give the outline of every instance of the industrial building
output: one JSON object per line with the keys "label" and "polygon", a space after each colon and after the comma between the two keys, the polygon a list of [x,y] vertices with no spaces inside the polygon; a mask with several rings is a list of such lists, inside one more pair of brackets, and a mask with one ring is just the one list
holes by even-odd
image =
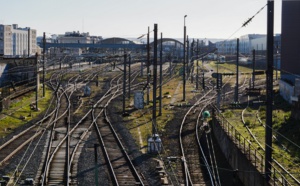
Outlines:
{"label": "industrial building", "polygon": [[300,18],[300,1],[282,1],[282,34],[281,38],[282,42],[281,57],[281,74],[280,89],[280,93],[285,99],[291,103],[294,101],[298,101],[298,97],[300,94],[300,37],[299,32],[300,34],[300,24],[299,26]]}
{"label": "industrial building", "polygon": [[[244,35],[239,38],[239,52],[244,55],[249,55],[251,54],[253,49],[257,49],[257,43],[253,44],[253,41],[257,39],[262,39],[260,40],[264,46],[266,45],[266,35],[260,34],[246,34],[248,35]],[[218,48],[218,53],[224,55],[231,55],[236,54],[237,44],[237,39],[229,39],[231,40],[226,40],[217,42],[216,45],[217,50]],[[265,39],[263,39],[261,38],[265,38]],[[261,48],[258,49],[261,50]]]}
{"label": "industrial building", "polygon": [[[53,35],[52,34],[51,38],[46,38],[46,42],[57,43],[72,43],[91,44],[96,44],[101,43],[102,39],[103,40],[102,36],[92,36],[88,33],[90,32],[83,33],[85,32],[81,33],[78,31],[76,31],[71,32],[65,32],[65,34]],[[87,52],[87,48],[66,48],[66,47],[60,50],[56,50],[55,48],[52,48],[50,52],[52,53],[56,53],[58,56],[63,55],[80,55],[83,53]],[[39,42],[42,42],[42,38],[39,38]]]}
{"label": "industrial building", "polygon": [[31,29],[30,27],[21,28],[16,24],[10,25],[6,25],[0,24],[0,55],[2,55],[8,57],[18,57],[34,55],[37,51],[37,44],[36,40],[37,32],[35,29]]}

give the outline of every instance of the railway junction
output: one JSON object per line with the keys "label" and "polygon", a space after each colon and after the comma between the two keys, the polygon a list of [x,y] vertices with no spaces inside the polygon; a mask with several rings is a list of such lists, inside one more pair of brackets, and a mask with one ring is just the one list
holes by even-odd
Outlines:
{"label": "railway junction", "polygon": [[[210,185],[300,185],[299,146],[293,141],[297,139],[297,129],[290,124],[295,122],[288,110],[290,106],[284,102],[278,92],[278,80],[273,79],[273,68],[261,68],[253,64],[240,65],[238,54],[235,62],[209,59],[208,55],[217,54],[216,49],[201,50],[198,40],[191,44],[171,39],[158,38],[156,25],[153,32],[154,42],[139,45],[122,38],[112,38],[101,44],[52,44],[42,43],[43,53],[29,58],[15,59],[1,59],[12,65],[7,74],[10,80],[1,90],[1,98],[2,110],[0,114],[1,133],[0,150],[0,185],[156,185]],[[92,48],[94,52],[89,52],[81,56],[61,55],[45,52],[75,47]],[[265,131],[268,131],[269,94],[274,94],[271,102],[274,126],[271,130],[271,146]],[[271,147],[271,160],[269,155]]]}

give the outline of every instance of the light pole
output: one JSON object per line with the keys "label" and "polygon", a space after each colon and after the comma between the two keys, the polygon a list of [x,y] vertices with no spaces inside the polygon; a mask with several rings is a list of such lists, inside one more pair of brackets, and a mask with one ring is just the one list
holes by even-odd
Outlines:
{"label": "light pole", "polygon": [[45,72],[46,74],[45,69],[45,53],[46,47],[45,49],[46,40],[45,31],[43,34],[43,97],[45,97]]}
{"label": "light pole", "polygon": [[185,90],[186,84],[185,75],[186,71],[185,73],[186,69],[185,71],[186,56],[186,30],[185,19],[187,16],[186,14],[184,17],[184,34],[183,49],[183,101],[185,101]]}

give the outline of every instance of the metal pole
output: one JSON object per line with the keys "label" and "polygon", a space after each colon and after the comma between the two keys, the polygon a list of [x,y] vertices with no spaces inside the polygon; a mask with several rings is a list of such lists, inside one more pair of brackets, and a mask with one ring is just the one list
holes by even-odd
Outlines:
{"label": "metal pole", "polygon": [[67,115],[69,115],[66,119],[67,130],[66,134],[67,132],[66,147],[66,159],[67,163],[66,174],[65,173],[66,179],[66,185],[68,186],[69,184],[69,180],[70,176],[69,178],[70,166],[70,155],[69,157],[70,153],[69,151],[70,149],[69,150],[70,142],[70,136],[68,135],[70,128],[70,109],[68,109],[69,114]]}
{"label": "metal pole", "polygon": [[150,89],[149,85],[150,81],[150,44],[149,39],[150,29],[148,26],[147,41],[147,97],[146,104],[149,105],[149,97]]}
{"label": "metal pole", "polygon": [[[141,57],[140,61],[141,59],[141,77],[143,77],[143,59]],[[143,51],[141,51],[141,56],[143,56]]]}
{"label": "metal pole", "polygon": [[203,74],[202,81],[202,86],[204,87],[202,87],[204,91],[205,89],[205,83],[204,70],[204,59],[202,56],[202,76]]}
{"label": "metal pole", "polygon": [[236,80],[235,93],[235,97],[234,102],[237,103],[238,103],[238,90],[239,82],[238,84],[239,74],[239,38],[237,38],[237,46],[236,51],[237,49],[236,53],[237,51],[236,58]]}
{"label": "metal pole", "polygon": [[98,165],[97,160],[97,146],[99,145],[95,144],[94,143],[94,148],[95,162],[95,185],[98,186],[99,185],[98,182],[98,170],[97,163]]}
{"label": "metal pole", "polygon": [[162,42],[163,38],[163,34],[161,32],[161,36],[160,49],[160,84],[159,88],[160,86],[159,95],[160,99],[159,104],[159,116],[163,115],[162,114],[162,77],[163,79],[162,74],[162,67],[163,59],[162,61],[163,55],[162,56],[163,52],[163,40]]}
{"label": "metal pole", "polygon": [[130,100],[131,87],[130,86],[131,76],[130,78],[131,74],[131,54],[129,54],[128,58],[129,56],[129,65],[128,80],[129,80],[128,83],[128,97]]}
{"label": "metal pole", "polygon": [[267,84],[266,97],[266,126],[265,131],[266,129],[265,142],[266,140],[265,149],[265,170],[266,180],[268,183],[271,177],[271,172],[272,150],[272,113],[273,107],[272,109],[273,95],[273,48],[274,40],[273,42],[274,36],[274,1],[272,0],[268,0],[267,11],[267,63],[266,80]]}
{"label": "metal pole", "polygon": [[157,24],[154,24],[154,51],[153,68],[153,108],[152,115],[153,123],[152,121],[153,127],[152,125],[152,130],[153,136],[156,132],[156,100],[157,80]]}
{"label": "metal pole", "polygon": [[186,66],[185,68],[186,62],[186,32],[185,19],[187,16],[186,14],[184,17],[184,34],[183,49],[183,101],[185,101],[185,93],[186,81],[185,77],[186,69],[185,70]]}
{"label": "metal pole", "polygon": [[170,60],[169,65],[169,69],[170,77],[172,77],[172,57],[168,60]]}
{"label": "metal pole", "polygon": [[[196,90],[198,90],[199,86],[198,88],[199,80],[199,67],[198,58],[197,60],[197,71],[196,84]],[[199,54],[199,41],[197,38],[197,57]]]}
{"label": "metal pole", "polygon": [[123,115],[125,115],[125,107],[126,91],[126,65],[127,55],[125,51],[124,52],[124,60],[123,69],[124,67],[123,72],[124,70],[123,75]]}
{"label": "metal pole", "polygon": [[45,31],[43,34],[43,97],[45,97],[45,85],[46,87],[45,82],[45,72],[46,74],[45,69],[45,53],[46,47],[45,49],[46,40]]}
{"label": "metal pole", "polygon": [[31,33],[30,28],[28,28],[28,58],[30,55],[30,40],[31,42],[30,35],[30,31]]}
{"label": "metal pole", "polygon": [[278,80],[278,64],[279,58],[278,53],[279,55],[278,46],[278,42],[277,40],[276,51],[276,60],[275,58],[276,62],[276,80]]}
{"label": "metal pole", "polygon": [[252,53],[253,51],[253,58],[252,62],[253,64],[252,63],[253,67],[252,81],[252,88],[254,88],[255,84],[255,49],[253,49]]}
{"label": "metal pole", "polygon": [[38,111],[38,93],[39,79],[38,68],[39,70],[38,63],[38,53],[36,53],[35,64],[36,62],[36,95],[35,99],[36,103],[36,111]]}
{"label": "metal pole", "polygon": [[189,37],[187,36],[186,44],[187,46],[186,58],[187,72],[188,77],[189,77],[190,71],[189,55]]}

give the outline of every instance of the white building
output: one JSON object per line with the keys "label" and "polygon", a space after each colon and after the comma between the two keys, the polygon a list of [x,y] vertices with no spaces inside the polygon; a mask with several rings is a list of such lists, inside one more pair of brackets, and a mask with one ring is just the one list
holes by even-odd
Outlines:
{"label": "white building", "polygon": [[9,25],[4,25],[0,24],[0,55],[9,56],[13,57],[26,55],[34,55],[37,51],[37,46],[36,35],[37,33],[35,29],[30,29],[29,27],[23,28],[19,28],[17,24]]}
{"label": "white building", "polygon": [[[266,35],[258,34],[246,34],[248,35],[244,35],[239,38],[239,52],[244,55],[249,55],[253,49],[256,49],[257,43],[257,41],[261,42],[260,44],[264,45],[264,48],[266,42],[265,40]],[[230,39],[232,40],[227,40],[221,41],[216,43],[216,47],[218,50],[218,52],[219,54],[230,55],[236,54],[237,40],[238,39]],[[257,39],[256,43],[254,45],[253,41]],[[260,39],[260,38],[264,38],[264,39]]]}
{"label": "white building", "polygon": [[[101,43],[102,39],[103,40],[102,36],[92,36],[88,33],[90,32],[83,33],[72,31],[74,32],[65,32],[65,34],[59,35],[52,35],[51,41],[53,42],[51,43],[71,43],[90,44],[95,43],[93,44]],[[62,48],[59,50],[55,50],[57,49],[53,48],[51,49],[50,49],[52,53],[56,53],[57,56],[66,55],[81,55],[82,53],[86,53],[88,50],[88,48]]]}
{"label": "white building", "polygon": [[83,33],[72,31],[74,32],[65,32],[65,34],[63,35],[55,35],[51,38],[55,41],[52,42],[63,43],[84,43],[88,44],[93,43],[100,43],[102,39],[102,37],[100,36],[90,36],[89,32]]}

